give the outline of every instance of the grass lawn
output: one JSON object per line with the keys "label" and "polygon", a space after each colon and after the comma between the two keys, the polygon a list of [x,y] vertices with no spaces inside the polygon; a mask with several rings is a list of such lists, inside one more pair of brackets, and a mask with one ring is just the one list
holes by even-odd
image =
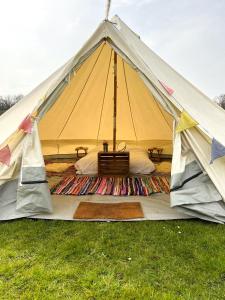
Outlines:
{"label": "grass lawn", "polygon": [[102,223],[68,222],[64,221],[24,220],[0,223],[0,299],[114,299],[225,299],[225,226],[198,221],[162,221]]}

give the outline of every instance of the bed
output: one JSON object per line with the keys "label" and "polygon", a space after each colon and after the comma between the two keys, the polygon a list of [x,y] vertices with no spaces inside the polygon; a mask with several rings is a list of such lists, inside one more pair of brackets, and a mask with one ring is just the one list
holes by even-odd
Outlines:
{"label": "bed", "polygon": [[[131,148],[126,150],[129,151],[130,155],[130,173],[135,174],[149,174],[155,170],[155,166],[153,162],[149,159],[148,153],[146,150],[139,148]],[[75,167],[77,171],[77,174],[85,174],[90,175],[99,173],[98,172],[98,153],[99,149],[94,148],[96,149],[91,150],[87,155],[79,160],[75,163]]]}

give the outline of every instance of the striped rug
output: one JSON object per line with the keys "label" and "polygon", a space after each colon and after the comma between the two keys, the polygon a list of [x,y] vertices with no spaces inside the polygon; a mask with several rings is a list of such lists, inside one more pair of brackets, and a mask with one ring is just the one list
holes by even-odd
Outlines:
{"label": "striped rug", "polygon": [[101,177],[79,176],[69,176],[60,181],[56,186],[51,189],[51,193],[59,195],[74,195],[78,196],[95,194],[102,195],[123,196],[127,196],[131,195],[136,196],[148,196],[154,193],[170,193],[170,188],[169,177],[165,176],[154,176],[132,177]]}

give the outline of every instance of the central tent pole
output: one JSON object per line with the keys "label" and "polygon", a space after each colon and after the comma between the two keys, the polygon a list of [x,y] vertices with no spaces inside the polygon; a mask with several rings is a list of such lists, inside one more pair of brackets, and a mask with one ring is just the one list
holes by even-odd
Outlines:
{"label": "central tent pole", "polygon": [[113,123],[113,151],[116,151],[116,123],[117,111],[117,54],[114,50],[114,106]]}

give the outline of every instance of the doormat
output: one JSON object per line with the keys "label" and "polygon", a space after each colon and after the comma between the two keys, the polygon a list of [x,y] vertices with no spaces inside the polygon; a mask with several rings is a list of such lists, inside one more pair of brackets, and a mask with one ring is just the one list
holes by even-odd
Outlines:
{"label": "doormat", "polygon": [[74,176],[69,176],[60,181],[56,186],[51,189],[51,193],[59,195],[74,195],[78,196],[96,194],[101,195],[124,196],[148,196],[154,193],[170,193],[170,188],[169,177],[165,176],[154,176],[132,177],[106,177]]}
{"label": "doormat", "polygon": [[91,219],[95,220],[104,219],[122,220],[129,219],[135,219],[144,218],[144,217],[141,205],[139,202],[135,202],[113,203],[100,203],[84,202],[80,202],[77,209],[76,210],[73,217],[75,219]]}

